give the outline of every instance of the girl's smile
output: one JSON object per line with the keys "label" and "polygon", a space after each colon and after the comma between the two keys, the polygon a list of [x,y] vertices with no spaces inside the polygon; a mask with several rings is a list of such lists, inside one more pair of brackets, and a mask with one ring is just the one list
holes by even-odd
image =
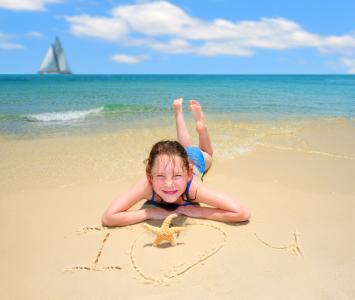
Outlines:
{"label": "girl's smile", "polygon": [[184,169],[183,163],[181,158],[177,156],[172,157],[165,155],[160,155],[156,160],[152,168],[151,177],[151,182],[154,190],[158,195],[162,199],[166,202],[173,203],[178,201],[180,197],[185,191],[187,184],[188,180],[191,179],[192,173],[189,177],[188,171]]}
{"label": "girl's smile", "polygon": [[178,191],[179,190],[169,191],[165,191],[163,190],[164,193],[170,195],[176,194]]}

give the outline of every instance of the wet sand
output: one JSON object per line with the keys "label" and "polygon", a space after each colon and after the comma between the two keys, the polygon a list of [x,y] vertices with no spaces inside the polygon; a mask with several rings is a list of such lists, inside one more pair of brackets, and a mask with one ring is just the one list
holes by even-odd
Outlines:
{"label": "wet sand", "polygon": [[[353,299],[355,295],[353,280],[355,276],[355,222],[353,217],[355,194],[355,133],[354,120],[336,119],[319,119],[296,121],[261,123],[208,122],[215,150],[215,160],[212,168],[205,178],[205,184],[238,197],[251,208],[252,217],[249,223],[231,224],[181,217],[174,219],[173,224],[188,228],[177,237],[178,246],[154,248],[151,244],[155,237],[140,224],[110,230],[100,226],[100,218],[103,211],[112,200],[131,185],[144,171],[144,161],[153,142],[165,138],[175,138],[174,127],[135,129],[126,129],[119,132],[74,136],[56,136],[33,139],[6,137],[0,137],[0,173],[1,187],[0,198],[2,249],[0,279],[4,287],[0,291],[1,299],[115,299],[123,297],[130,299],[190,299],[194,298],[219,299]],[[162,222],[154,221],[149,223],[159,226]],[[142,206],[143,201],[134,208]]]}

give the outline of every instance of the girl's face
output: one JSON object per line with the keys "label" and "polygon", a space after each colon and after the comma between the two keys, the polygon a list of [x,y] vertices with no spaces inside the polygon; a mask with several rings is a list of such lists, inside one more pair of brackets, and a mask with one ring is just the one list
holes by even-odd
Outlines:
{"label": "girl's face", "polygon": [[192,171],[193,170],[189,171],[184,167],[182,158],[178,156],[170,157],[166,155],[160,155],[156,157],[153,167],[151,171],[150,180],[154,190],[165,202],[172,203],[176,202],[186,189],[187,183],[192,177]]}

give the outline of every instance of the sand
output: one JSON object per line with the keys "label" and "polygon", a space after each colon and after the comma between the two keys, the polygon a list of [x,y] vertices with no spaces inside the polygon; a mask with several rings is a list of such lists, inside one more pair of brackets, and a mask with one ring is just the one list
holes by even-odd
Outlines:
{"label": "sand", "polygon": [[[0,222],[1,238],[0,299],[7,299],[259,299],[355,299],[355,255],[355,220],[353,216],[355,205],[355,129],[353,120],[337,119],[318,119],[297,121],[261,123],[212,122],[209,127],[215,149],[215,160],[212,168],[205,178],[205,184],[236,196],[251,208],[252,217],[249,223],[232,224],[182,217],[173,220],[174,225],[184,226],[188,229],[177,237],[178,246],[151,247],[154,236],[140,224],[114,229],[103,228],[100,224],[101,214],[112,200],[131,185],[144,171],[143,161],[153,141],[174,136],[174,127],[121,130],[117,132],[31,138],[0,137]],[[153,225],[159,226],[161,221],[152,221]],[[134,208],[142,207],[143,201]]]}

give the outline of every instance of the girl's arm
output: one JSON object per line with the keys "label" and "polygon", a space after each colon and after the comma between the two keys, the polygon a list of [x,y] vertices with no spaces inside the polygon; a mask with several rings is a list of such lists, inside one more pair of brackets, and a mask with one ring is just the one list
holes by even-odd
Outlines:
{"label": "girl's arm", "polygon": [[240,222],[249,220],[250,216],[250,212],[248,208],[242,204],[236,199],[226,194],[207,188],[202,185],[198,185],[197,190],[196,201],[207,204],[213,207],[180,206],[176,211],[180,213],[188,216],[208,219],[225,222]]}
{"label": "girl's arm", "polygon": [[132,187],[130,189],[115,200],[114,200],[104,213],[102,217],[102,225],[109,227],[123,226],[138,223],[148,219],[163,219],[167,216],[172,213],[161,208],[145,208],[137,210],[127,211],[130,208],[140,200],[149,198],[152,193],[152,189],[145,175]]}

